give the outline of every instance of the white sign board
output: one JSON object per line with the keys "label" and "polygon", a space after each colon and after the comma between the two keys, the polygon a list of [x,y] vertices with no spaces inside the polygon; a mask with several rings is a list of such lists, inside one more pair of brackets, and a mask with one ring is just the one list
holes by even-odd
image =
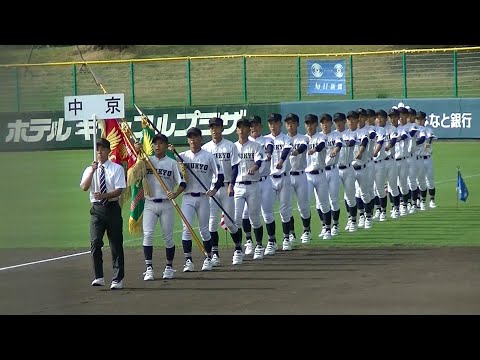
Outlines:
{"label": "white sign board", "polygon": [[123,92],[118,94],[104,94],[96,95],[74,96],[68,96],[64,97],[64,117],[65,121],[73,121],[91,119],[95,115],[96,119],[108,119],[125,118],[124,100],[124,96]]}

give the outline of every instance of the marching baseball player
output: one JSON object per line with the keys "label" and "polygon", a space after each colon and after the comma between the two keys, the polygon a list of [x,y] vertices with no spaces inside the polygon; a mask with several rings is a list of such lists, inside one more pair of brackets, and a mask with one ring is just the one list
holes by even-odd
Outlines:
{"label": "marching baseball player", "polygon": [[[416,206],[419,193],[418,187],[417,174],[418,173],[417,166],[417,144],[419,140],[422,144],[425,139],[425,134],[420,134],[418,127],[416,125],[416,110],[412,108],[408,108],[408,120],[407,124],[410,137],[408,140],[408,152],[409,154],[407,158],[408,173],[407,180],[409,188],[408,208],[410,214],[415,213],[417,209]],[[423,137],[423,140],[420,139]]]}
{"label": "marching baseball player", "polygon": [[332,130],[333,120],[330,114],[326,114],[325,116],[321,117],[320,122],[322,130],[322,134],[324,134],[326,138],[326,147],[325,168],[325,172],[328,189],[329,199],[332,216],[331,236],[336,236],[339,232],[338,225],[340,213],[339,202],[338,198],[340,182],[339,170],[337,166],[338,160],[339,159],[338,155],[343,145],[342,137],[338,131]]}
{"label": "marching baseball player", "polygon": [[357,206],[355,196],[355,176],[353,168],[351,164],[353,160],[354,151],[354,147],[356,143],[356,137],[355,133],[345,128],[346,124],[346,115],[340,112],[333,115],[333,120],[335,123],[336,130],[341,137],[343,144],[337,156],[338,160],[339,177],[343,186],[344,194],[344,199],[348,216],[348,221],[345,230],[351,232],[355,232],[357,228],[356,218],[357,214]]}
{"label": "marching baseball player", "polygon": [[[375,206],[377,206],[378,214],[376,217],[382,222],[386,220],[387,196],[385,188],[385,184],[387,180],[386,164],[389,160],[385,152],[386,134],[385,128],[388,115],[384,110],[380,109],[375,112],[375,116],[377,125],[375,130],[377,134],[376,141],[372,156],[373,156],[374,174],[374,186],[375,196],[378,201],[378,206],[375,202]],[[396,177],[389,180],[388,186],[390,186],[397,183],[391,183],[390,181],[396,180]],[[377,214],[376,210],[375,214]]]}
{"label": "marching baseball player", "polygon": [[[354,148],[354,159],[352,163],[355,175],[357,192],[356,196],[357,200],[357,205],[360,213],[358,226],[367,229],[371,228],[373,223],[372,218],[373,203],[370,190],[369,175],[367,168],[370,157],[367,150],[370,139],[369,138],[369,129],[364,124],[366,120],[366,112],[363,108],[356,111],[349,111],[347,114],[347,122],[349,129],[356,133],[356,144]],[[359,124],[363,125],[363,127],[359,128]]]}
{"label": "marching baseball player", "polygon": [[[291,165],[290,174],[290,179],[293,190],[296,196],[298,209],[302,220],[303,228],[303,233],[301,237],[302,243],[309,243],[311,236],[311,231],[310,226],[311,216],[308,192],[304,190],[308,188],[308,185],[305,171],[306,165],[306,155],[308,144],[308,137],[298,133],[299,119],[298,115],[291,113],[286,116],[285,121],[288,136],[292,139],[292,150],[290,153],[289,160]],[[291,243],[295,243],[296,239],[294,224],[294,218],[292,215],[290,225],[290,234],[289,239]]]}
{"label": "marching baseball player", "polygon": [[[386,180],[388,184],[388,191],[390,196],[391,208],[390,216],[394,219],[398,218],[400,214],[399,208],[400,204],[400,194],[398,184],[398,170],[395,155],[396,141],[400,139],[398,132],[399,112],[396,108],[391,108],[388,113],[388,120],[384,127],[385,131],[385,137],[386,143],[384,147],[385,153],[384,166]],[[379,114],[379,126],[382,126],[381,116]]]}
{"label": "marching baseball player", "polygon": [[[268,119],[268,125],[271,133],[265,136],[269,139],[273,140],[273,149],[271,161],[270,174],[272,182],[272,194],[274,198],[278,198],[280,204],[279,208],[280,216],[282,222],[283,236],[282,250],[287,251],[291,250],[292,246],[289,240],[290,228],[290,223],[292,215],[292,188],[289,174],[290,168],[290,164],[288,156],[292,148],[292,143],[289,136],[281,132],[282,124],[282,115],[277,113],[270,113]],[[271,239],[269,234],[269,240],[264,253],[266,255],[274,255],[277,247],[275,238]]]}
{"label": "marching baseball player", "polygon": [[[326,153],[325,149],[327,140],[324,134],[317,132],[318,122],[318,116],[314,114],[307,114],[305,117],[306,136],[309,138],[309,142],[307,156],[307,166],[305,170],[307,175],[309,200],[311,198],[311,194],[314,193],[316,202],[316,209],[323,224],[322,231],[318,237],[323,237],[324,241],[332,238],[331,229],[331,211],[329,201],[328,187],[325,172],[325,163]],[[327,116],[327,114],[322,114],[320,118]]]}
{"label": "marching baseball player", "polygon": [[419,173],[417,177],[419,184],[421,201],[420,202],[420,210],[426,210],[427,188],[429,193],[430,199],[429,208],[436,208],[435,199],[435,188],[433,168],[432,157],[432,142],[435,137],[432,132],[431,127],[425,126],[426,113],[420,110],[417,115],[417,124],[425,133],[425,142],[418,147],[418,154],[420,164],[418,165]]}
{"label": "marching baseball player", "polygon": [[[190,149],[179,154],[180,156],[179,161],[183,161],[185,166],[191,169],[198,179],[192,176],[188,176],[187,186],[184,192],[181,208],[186,220],[191,224],[196,214],[200,233],[207,256],[204,260],[202,267],[202,271],[210,271],[214,267],[211,261],[212,255],[212,251],[211,236],[209,230],[209,216],[210,212],[209,197],[215,196],[217,192],[224,184],[224,175],[214,155],[202,149],[202,134],[200,129],[193,127],[187,130],[187,138]],[[183,223],[182,242],[184,254],[186,260],[183,271],[188,272],[194,271],[194,265],[192,259],[192,244],[191,235],[186,225]],[[208,188],[212,182],[212,179],[217,179],[213,188],[206,191],[200,182]],[[169,149],[175,153],[174,145],[170,145]]]}
{"label": "marching baseball player", "polygon": [[[157,222],[160,221],[163,240],[165,244],[166,262],[166,266],[163,275],[163,279],[173,279],[175,272],[173,269],[173,263],[175,252],[175,244],[173,236],[174,224],[174,210],[171,200],[177,198],[185,189],[187,185],[181,176],[177,162],[165,154],[168,146],[168,138],[162,134],[156,134],[152,140],[154,155],[148,157],[158,175],[161,177],[169,191],[165,191],[150,167],[146,165],[146,158],[138,162],[130,169],[128,183],[136,182],[143,178],[142,182],[144,191],[145,201],[143,216],[143,246],[146,269],[143,275],[145,281],[149,281],[154,280],[153,261],[153,238]],[[140,146],[137,142],[134,147],[139,155],[141,153]],[[172,192],[175,186],[177,186],[176,192]],[[141,176],[136,177],[137,174]]]}
{"label": "marching baseball player", "polygon": [[397,183],[400,189],[401,196],[400,207],[400,216],[404,216],[408,214],[407,205],[409,197],[408,179],[408,165],[406,160],[410,155],[408,148],[410,135],[408,131],[408,126],[406,126],[408,119],[408,109],[399,106],[398,111],[400,116],[397,131],[398,137],[395,146],[395,153],[394,155],[397,166],[398,174],[398,179]]}
{"label": "marching baseball player", "polygon": [[[260,176],[259,181],[259,192],[262,216],[266,226],[268,239],[273,241],[275,237],[274,199],[270,190],[273,188],[271,177],[269,176],[271,164],[271,155],[273,151],[273,139],[261,135],[262,130],[261,117],[256,115],[254,115],[249,118],[250,122],[250,136],[248,137],[249,141],[255,142],[260,144],[264,150],[266,157],[258,171]],[[247,203],[245,201],[245,207],[242,216],[242,226],[245,233],[246,240],[245,247],[245,255],[249,255],[254,253],[253,243],[251,239],[251,224],[249,216]]]}
{"label": "marching baseball player", "polygon": [[[263,146],[259,143],[249,139],[250,127],[250,120],[243,118],[237,122],[237,130],[238,140],[235,144],[238,155],[236,163],[233,172],[234,193],[235,205],[235,222],[239,228],[243,220],[243,213],[246,205],[247,205],[250,223],[253,227],[256,243],[254,251],[253,259],[258,260],[263,259],[264,253],[264,249],[262,244],[263,236],[263,228],[261,220],[260,183],[260,175],[259,170],[266,157]],[[243,260],[243,254],[241,246],[235,250],[233,264],[241,264]]]}
{"label": "marching baseball player", "polygon": [[[216,117],[209,119],[209,124],[212,140],[203,145],[202,149],[213,154],[216,158],[224,175],[224,186],[217,191],[215,197],[227,213],[233,218],[234,214],[234,209],[233,186],[231,186],[232,178],[232,165],[238,162],[237,148],[232,141],[224,138],[222,134],[224,128],[223,119]],[[220,266],[219,248],[218,250],[219,237],[218,232],[220,208],[214,200],[209,198],[210,208],[209,231],[211,236],[212,250],[212,266]],[[225,223],[236,247],[242,242],[242,234],[240,229],[232,222],[228,216],[225,216]],[[215,184],[215,178],[211,181]]]}

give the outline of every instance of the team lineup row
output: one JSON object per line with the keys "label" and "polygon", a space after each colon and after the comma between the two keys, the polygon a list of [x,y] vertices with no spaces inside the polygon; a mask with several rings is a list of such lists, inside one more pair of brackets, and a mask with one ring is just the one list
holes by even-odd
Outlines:
{"label": "team lineup row", "polygon": [[[222,138],[223,120],[216,117],[209,120],[211,140],[204,144],[200,128],[190,128],[187,132],[189,150],[178,154],[165,135],[157,134],[153,140],[154,155],[147,157],[158,173],[156,175],[146,167],[146,159],[136,162],[133,173],[138,177],[128,182],[144,180],[145,205],[143,217],[143,242],[146,270],[143,275],[146,281],[154,279],[153,262],[153,241],[155,225],[160,221],[166,254],[166,265],[162,277],[167,280],[174,277],[173,263],[175,252],[173,229],[175,220],[172,200],[183,192],[181,211],[189,225],[196,216],[206,255],[202,265],[203,272],[220,265],[218,226],[221,212],[225,215],[225,224],[235,245],[232,265],[242,264],[245,255],[253,255],[254,261],[276,253],[277,245],[274,206],[278,199],[283,236],[282,250],[289,251],[297,240],[292,210],[294,193],[302,222],[301,243],[308,243],[311,238],[311,222],[310,199],[315,196],[316,209],[323,225],[320,237],[327,240],[339,234],[339,191],[342,184],[348,220],[345,230],[352,233],[359,228],[371,229],[375,216],[380,222],[387,219],[387,192],[391,205],[390,217],[395,218],[426,209],[427,190],[430,198],[430,207],[435,207],[435,189],[431,156],[433,135],[430,128],[424,126],[426,115],[411,108],[399,107],[388,111],[359,108],[345,113],[305,115],[305,136],[298,133],[300,118],[291,112],[284,119],[287,133],[282,132],[282,114],[272,113],[267,117],[270,134],[263,136],[261,118],[255,115],[237,121],[237,142]],[[191,229],[183,221],[182,244],[185,260],[183,272],[194,271]],[[167,148],[178,155],[176,161],[166,156]],[[268,241],[263,247],[263,222],[267,231]],[[166,191],[158,180],[159,176],[170,191]],[[95,281],[103,276],[103,270],[95,275]],[[95,206],[95,193],[91,190],[91,199]]]}

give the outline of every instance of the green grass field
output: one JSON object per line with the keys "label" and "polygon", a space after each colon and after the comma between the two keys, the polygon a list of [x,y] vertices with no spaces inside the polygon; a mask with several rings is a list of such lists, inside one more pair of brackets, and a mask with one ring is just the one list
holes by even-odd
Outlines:
{"label": "green grass field", "polygon": [[[58,248],[89,249],[89,203],[88,194],[80,189],[79,184],[83,170],[92,161],[92,150],[72,150],[67,151],[0,153],[0,159],[3,165],[2,195],[3,205],[0,211],[0,221],[2,234],[0,238],[0,248]],[[317,236],[320,230],[320,221],[312,203],[312,225],[313,241],[307,246],[480,246],[478,234],[478,216],[480,209],[480,170],[476,156],[480,146],[477,141],[440,141],[434,144],[434,164],[438,207],[396,220],[389,219],[383,223],[375,222],[372,230],[363,230],[350,234],[343,231],[346,220],[343,200],[341,206],[340,235],[329,241],[319,240]],[[468,188],[470,194],[466,203],[456,200],[456,186],[457,166],[459,166]],[[142,240],[139,235],[131,236],[128,232],[129,206],[123,208],[125,241],[127,247],[142,247]],[[174,238],[177,244],[181,245],[181,220],[177,213]],[[220,228],[220,246],[234,248],[230,236],[225,242],[225,232]],[[294,210],[298,238],[301,233],[301,221],[297,210]],[[158,225],[155,240],[155,246],[163,246]],[[278,239],[281,239],[281,227],[278,213],[276,217]],[[176,200],[181,205],[181,197]],[[196,222],[191,225],[196,229]]]}

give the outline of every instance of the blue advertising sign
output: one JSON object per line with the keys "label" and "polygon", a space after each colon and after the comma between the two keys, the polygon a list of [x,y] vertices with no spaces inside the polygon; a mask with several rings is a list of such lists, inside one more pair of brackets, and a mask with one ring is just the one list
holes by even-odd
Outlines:
{"label": "blue advertising sign", "polygon": [[319,94],[331,94],[344,95],[346,94],[345,71],[345,60],[307,60],[308,82],[308,95]]}

